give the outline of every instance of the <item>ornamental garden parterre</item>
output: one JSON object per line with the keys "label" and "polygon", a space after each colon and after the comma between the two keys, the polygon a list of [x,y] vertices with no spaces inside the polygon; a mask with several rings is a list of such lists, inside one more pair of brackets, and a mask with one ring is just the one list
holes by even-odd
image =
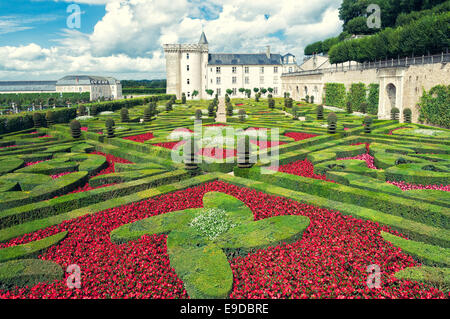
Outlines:
{"label": "ornamental garden parterre", "polygon": [[[0,298],[376,298],[449,298],[450,270],[450,194],[450,133],[448,129],[391,120],[381,120],[342,109],[324,107],[302,101],[278,99],[230,99],[226,123],[215,123],[216,106],[205,100],[183,102],[166,95],[89,104],[78,107],[0,117]],[[237,147],[244,135],[247,153],[243,155]],[[200,143],[194,152],[188,154],[194,136]],[[80,273],[71,272],[75,264]],[[248,166],[248,158],[257,158]]]}

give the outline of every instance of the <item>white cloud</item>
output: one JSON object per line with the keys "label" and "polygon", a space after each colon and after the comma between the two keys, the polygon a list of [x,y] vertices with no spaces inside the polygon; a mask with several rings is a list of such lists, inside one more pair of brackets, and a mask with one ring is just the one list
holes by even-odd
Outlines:
{"label": "white cloud", "polygon": [[[153,0],[89,0],[61,1],[94,4],[105,4],[106,14],[96,25],[91,35],[71,30],[61,30],[61,38],[56,41],[54,47],[47,49],[31,44],[16,48],[12,47],[0,47],[0,76],[8,78],[15,77],[23,78],[24,74],[35,76],[44,76],[52,78],[70,73],[84,73],[116,76],[120,78],[158,78],[165,77],[165,64],[162,48],[163,43],[197,43],[203,26],[209,42],[211,52],[258,52],[264,50],[265,45],[271,45],[273,52],[285,53],[290,52],[301,59],[304,47],[311,42],[339,34],[342,23],[338,19],[339,0],[298,1],[294,0],[210,0],[206,1],[194,0],[173,0],[169,1]],[[282,40],[271,35],[275,33],[284,35]],[[40,63],[33,63],[36,59]]]}

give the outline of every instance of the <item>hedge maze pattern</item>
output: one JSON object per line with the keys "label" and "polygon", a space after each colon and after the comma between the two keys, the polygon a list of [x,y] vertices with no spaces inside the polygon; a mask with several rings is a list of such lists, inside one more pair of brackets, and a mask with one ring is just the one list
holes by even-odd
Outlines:
{"label": "hedge maze pattern", "polygon": [[[65,282],[64,270],[68,265],[45,260],[49,250],[56,249],[71,235],[71,231],[51,233],[43,238],[32,235],[73,220],[171,193],[217,181],[349,215],[359,219],[372,221],[398,232],[401,236],[386,232],[379,233],[384,240],[416,260],[419,266],[402,269],[395,274],[396,280],[418,282],[448,293],[449,282],[450,210],[449,180],[450,176],[450,130],[388,120],[366,120],[361,116],[325,107],[322,120],[317,120],[316,105],[293,101],[293,108],[286,108],[284,99],[273,99],[274,107],[270,108],[267,100],[263,98],[258,102],[250,99],[233,99],[234,115],[228,115],[226,123],[215,123],[208,111],[209,101],[172,101],[172,110],[166,107],[166,101],[152,101],[127,105],[127,116],[123,116],[122,106],[102,104],[102,110],[80,118],[81,138],[73,138],[68,124],[57,123],[0,135],[0,291],[15,291],[16,287],[31,287],[41,282]],[[111,232],[111,243],[122,246],[141,240],[142,235],[167,234],[167,249],[171,264],[190,298],[228,297],[233,288],[233,275],[228,262],[237,256],[251,255],[258,249],[295,242],[309,225],[309,219],[298,216],[286,216],[287,224],[281,219],[272,223],[270,218],[255,222],[250,209],[231,196],[212,193],[204,197],[204,209],[196,208],[164,214],[120,225]],[[240,210],[245,211],[247,224],[239,226],[262,225],[260,229],[255,229],[251,248],[236,244],[239,234],[229,230],[213,241],[204,240],[188,223],[207,208],[208,196],[217,196],[214,201],[229,216]],[[279,128],[279,142],[267,142],[261,142],[256,135],[250,135],[250,153],[269,158],[279,153],[279,170],[267,161],[260,161],[250,168],[238,168],[236,146],[239,136],[235,135],[226,141],[215,138],[218,132],[225,134],[232,128],[244,132],[251,128],[253,133],[273,128]],[[172,161],[172,150],[183,156],[183,139],[195,132],[194,119],[199,109],[202,113],[202,147],[196,155],[202,160],[198,171],[188,172],[183,164]],[[329,134],[327,119],[331,111],[337,114],[336,134]],[[364,122],[371,125],[370,133],[363,127]],[[239,110],[244,110],[247,117],[239,117]]]}

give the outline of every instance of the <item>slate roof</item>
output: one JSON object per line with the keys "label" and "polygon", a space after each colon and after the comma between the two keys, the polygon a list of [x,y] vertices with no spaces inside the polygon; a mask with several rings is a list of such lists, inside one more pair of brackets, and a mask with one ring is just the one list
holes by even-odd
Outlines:
{"label": "slate roof", "polygon": [[271,54],[269,59],[265,53],[259,54],[209,54],[208,64],[211,65],[282,65],[282,56],[279,54]]}
{"label": "slate roof", "polygon": [[208,42],[206,36],[204,32],[202,32],[200,39],[198,44],[208,44]]}
{"label": "slate roof", "polygon": [[56,91],[56,81],[0,81],[0,92],[31,91]]}
{"label": "slate roof", "polygon": [[66,76],[61,79],[57,81],[56,85],[60,86],[61,85],[81,85],[100,84],[110,85],[110,80],[111,78],[102,77],[98,76],[74,75],[68,75],[70,76]]}

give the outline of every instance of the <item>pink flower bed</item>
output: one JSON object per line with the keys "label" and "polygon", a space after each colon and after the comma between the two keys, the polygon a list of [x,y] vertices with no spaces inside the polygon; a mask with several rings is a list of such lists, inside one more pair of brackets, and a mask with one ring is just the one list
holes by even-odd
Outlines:
{"label": "pink flower bed", "polygon": [[153,139],[154,137],[153,133],[149,132],[151,133],[147,133],[133,136],[124,137],[123,139],[129,140],[141,143],[143,143],[148,140]]}
{"label": "pink flower bed", "polygon": [[41,136],[36,137],[38,138],[49,138],[53,136],[50,135],[43,135]]}
{"label": "pink flower bed", "polygon": [[181,147],[185,142],[186,141],[181,141],[179,142],[169,142],[157,143],[151,145],[162,147],[169,149],[173,149],[178,143],[181,143],[177,148]]}
{"label": "pink flower bed", "polygon": [[26,167],[34,165],[45,161],[43,160],[40,161],[30,162],[25,163],[25,165]]}
{"label": "pink flower bed", "polygon": [[208,127],[224,127],[229,125],[223,124],[217,123],[219,124],[208,124],[203,126]]}
{"label": "pink flower bed", "polygon": [[[0,291],[0,298],[34,298],[188,298],[183,284],[171,266],[166,247],[166,235],[145,235],[134,241],[119,245],[113,244],[110,239],[110,232],[119,226],[156,215],[178,210],[201,207],[203,194],[212,191],[222,192],[235,196],[251,208],[256,220],[282,215],[300,215],[310,217],[310,225],[301,238],[295,242],[259,250],[244,257],[239,257],[229,260],[234,279],[230,298],[340,298],[449,298],[442,291],[424,284],[394,278],[394,273],[402,269],[419,265],[415,260],[379,236],[381,230],[400,235],[396,232],[373,222],[356,219],[350,216],[345,216],[336,211],[321,208],[216,181],[191,188],[167,194],[132,204],[106,210],[74,219],[1,243],[0,248],[8,247],[40,239],[64,231],[68,231],[67,238],[45,251],[39,258],[56,262],[65,269],[73,263],[81,268],[81,289],[69,289],[66,284],[68,273],[61,280],[8,291]],[[371,289],[367,287],[367,266],[377,264],[381,269],[381,289]]]}
{"label": "pink flower bed", "polygon": [[88,131],[88,127],[81,127],[80,130],[83,131],[87,132]]}
{"label": "pink flower bed", "polygon": [[449,192],[450,190],[450,185],[442,185],[444,184],[438,185],[431,185],[411,184],[407,183],[403,181],[399,182],[391,181],[387,181],[387,183],[389,183],[398,187],[403,191],[414,190],[425,190],[423,189],[434,190],[446,191]]}
{"label": "pink flower bed", "polygon": [[51,175],[52,180],[53,179],[57,179],[68,174],[73,173],[71,172],[63,172],[65,173],[54,174],[56,175]]}
{"label": "pink flower bed", "polygon": [[313,134],[304,133],[294,132],[288,132],[284,134],[284,136],[289,137],[297,141],[303,140],[318,136],[319,135]]}

